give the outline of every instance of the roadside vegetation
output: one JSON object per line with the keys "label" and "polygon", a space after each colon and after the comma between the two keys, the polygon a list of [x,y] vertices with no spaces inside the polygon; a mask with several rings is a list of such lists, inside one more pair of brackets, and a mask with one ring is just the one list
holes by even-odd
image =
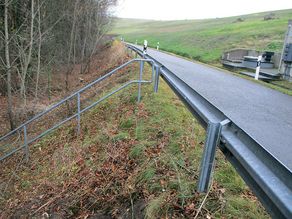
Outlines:
{"label": "roadside vegetation", "polygon": [[166,51],[207,63],[219,63],[223,51],[238,48],[250,48],[263,51],[268,50],[278,52],[282,50],[283,43],[288,24],[288,20],[292,18],[292,9],[288,10],[284,10],[272,12],[268,12],[232,17],[211,19],[195,20],[165,21],[142,20],[128,19],[117,19],[115,28],[110,32],[123,36],[127,42],[135,43],[137,39],[139,45],[143,45],[143,40],[147,39],[150,46],[156,48],[158,41],[162,50]]}
{"label": "roadside vegetation", "polygon": [[[161,81],[158,94],[153,94],[153,85],[142,85],[142,102],[137,104],[137,86],[130,87],[113,96],[82,116],[81,126],[82,130],[80,135],[76,136],[76,123],[72,121],[30,147],[31,158],[28,164],[23,163],[21,153],[3,162],[0,171],[0,211],[4,218],[13,216],[70,218],[222,218],[269,218],[266,212],[222,154],[218,151],[216,158],[216,165],[214,178],[211,189],[208,194],[196,194],[196,183],[198,178],[200,161],[205,139],[205,131],[165,83]],[[118,76],[111,79],[110,84],[102,90],[104,94],[131,79],[137,79],[138,64],[123,70]],[[150,68],[146,67],[146,77],[150,77]]]}
{"label": "roadside vegetation", "polygon": [[[38,113],[38,104],[45,99],[49,103],[57,90],[57,93],[69,93],[72,89],[72,76],[77,64],[79,76],[86,74],[90,71],[92,61],[96,54],[100,52],[105,33],[106,33],[111,26],[111,12],[117,1],[115,0],[104,0],[100,1],[94,0],[89,1],[73,0],[66,0],[62,1],[58,0],[23,0],[19,1],[9,0],[2,0],[0,5],[0,94],[1,114],[5,112],[5,116],[0,115],[0,119],[3,120],[4,125],[0,124],[0,134],[12,130],[34,115]],[[5,125],[7,120],[9,125]],[[58,77],[58,80],[53,80]]]}

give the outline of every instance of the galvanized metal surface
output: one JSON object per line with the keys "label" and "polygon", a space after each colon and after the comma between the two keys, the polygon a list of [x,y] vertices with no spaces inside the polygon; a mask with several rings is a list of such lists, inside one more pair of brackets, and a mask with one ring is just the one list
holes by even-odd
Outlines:
{"label": "galvanized metal surface", "polygon": [[209,122],[208,124],[204,150],[201,163],[200,174],[198,186],[198,192],[207,192],[211,186],[211,182],[213,170],[215,163],[215,155],[216,149],[220,142],[222,127],[226,125],[231,122],[228,120],[224,120],[223,122],[217,123]]}
{"label": "galvanized metal surface", "polygon": [[[230,118],[223,113],[214,105],[167,68],[160,62],[148,55],[147,58],[154,60],[156,65],[161,65],[160,72],[161,76],[171,88],[181,99],[189,109],[198,119],[206,129],[209,122],[216,124],[226,119],[231,122],[222,128],[219,147],[245,181],[257,196],[262,203],[273,218],[292,218],[292,175],[291,170],[251,136],[248,134]],[[199,185],[201,185],[201,190],[206,190],[206,186],[211,178],[204,173],[201,173],[202,176]],[[212,161],[212,150],[206,149],[206,153],[205,160]],[[141,55],[142,53],[140,49],[132,44],[127,46]],[[207,166],[203,171],[210,173]],[[181,63],[176,62],[175,65],[181,65]],[[211,142],[215,142],[216,137]],[[289,144],[285,146],[289,147]]]}
{"label": "galvanized metal surface", "polygon": [[268,151],[275,156],[276,159],[283,163],[286,167],[292,171],[292,110],[292,96],[287,95],[248,80],[243,79],[217,68],[213,68],[203,64],[193,62],[154,50],[149,49],[148,54],[163,64],[164,67],[170,70],[185,83],[206,99],[214,106],[222,112]]}
{"label": "galvanized metal surface", "polygon": [[[85,112],[111,96],[116,93],[133,84],[138,84],[138,103],[141,98],[141,85],[144,83],[152,83],[155,78],[154,65],[152,60],[146,59],[134,59],[122,65],[84,87],[51,107],[47,110],[37,115],[33,118],[29,120],[14,130],[8,133],[0,138],[0,143],[5,140],[10,136],[22,130],[24,135],[24,140],[23,144],[15,148],[13,148],[7,153],[0,157],[0,161],[1,161],[14,154],[22,149],[25,149],[26,160],[30,159],[29,158],[29,144],[30,144],[39,139],[70,120],[76,117],[77,121],[77,132],[79,135],[81,127],[80,126],[81,114]],[[119,88],[111,92],[95,102],[89,106],[81,110],[80,101],[80,97],[81,93],[90,88],[94,85],[101,82],[105,79],[108,78],[122,68],[129,65],[134,62],[139,62],[140,64],[139,79],[130,81],[123,85]],[[29,134],[27,128],[28,125],[32,123],[36,120],[52,111],[52,110],[65,103],[69,100],[75,97],[77,98],[77,111],[74,115],[70,116],[58,123],[53,126],[37,136],[31,139],[28,139]],[[143,80],[143,67],[145,62],[152,64],[152,75],[150,81]]]}

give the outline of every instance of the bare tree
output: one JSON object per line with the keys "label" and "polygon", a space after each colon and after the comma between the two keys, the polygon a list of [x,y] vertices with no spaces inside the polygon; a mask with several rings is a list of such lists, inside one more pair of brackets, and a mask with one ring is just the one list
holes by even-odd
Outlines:
{"label": "bare tree", "polygon": [[71,30],[70,39],[70,44],[68,54],[68,59],[67,68],[68,68],[66,72],[66,77],[65,81],[66,89],[67,93],[69,90],[69,74],[71,73],[72,69],[71,60],[72,62],[72,50],[74,49],[75,35],[76,34],[75,31],[76,26],[77,12],[79,1],[80,0],[76,0],[75,3],[73,14],[72,26]]}
{"label": "bare tree", "polygon": [[[28,46],[28,52],[26,55],[26,50],[24,49],[19,51],[23,54],[20,54],[23,60],[22,60],[23,62],[21,76],[21,82],[20,93],[23,100],[24,105],[26,105],[26,79],[29,65],[31,61],[32,55],[34,31],[34,16],[35,18],[34,11],[34,0],[31,0],[31,13],[30,32],[30,40]],[[25,46],[26,48],[26,45]]]}
{"label": "bare tree", "polygon": [[41,53],[42,39],[41,22],[41,11],[40,0],[37,1],[38,7],[38,37],[39,35],[38,42],[38,47],[37,60],[37,64],[36,81],[35,94],[35,98],[38,98],[38,90],[39,80],[41,65]]}
{"label": "bare tree", "polygon": [[10,129],[13,130],[14,128],[14,124],[12,108],[12,94],[11,89],[12,91],[11,84],[11,71],[10,58],[9,41],[8,22],[8,15],[9,1],[7,0],[5,0],[4,18],[5,37],[5,53],[6,65],[7,83],[7,94],[8,106],[7,110],[10,124]]}
{"label": "bare tree", "polygon": [[[7,95],[7,112],[10,122],[10,127],[13,129],[17,122],[13,119],[18,118],[17,112],[13,110],[13,101],[19,97],[24,106],[29,106],[27,102],[28,97],[34,97],[36,101],[41,95],[47,93],[50,99],[50,91],[54,84],[54,71],[51,69],[58,69],[60,65],[68,67],[64,73],[65,82],[64,86],[67,92],[70,90],[70,76],[75,64],[81,65],[81,74],[90,69],[90,64],[93,56],[97,51],[97,46],[101,38],[106,31],[110,20],[109,8],[115,4],[116,0],[23,0],[0,0],[4,4],[0,4],[0,78],[1,94]],[[47,84],[47,89],[40,89],[40,84]],[[42,72],[46,72],[47,78],[42,77]],[[24,111],[20,111],[25,115],[21,118],[26,118]]]}

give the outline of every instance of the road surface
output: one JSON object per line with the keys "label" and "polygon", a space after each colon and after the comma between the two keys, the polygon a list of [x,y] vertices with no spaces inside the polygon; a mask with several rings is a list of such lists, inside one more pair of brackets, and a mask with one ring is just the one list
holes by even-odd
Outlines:
{"label": "road surface", "polygon": [[[224,71],[201,64],[192,62],[181,58],[151,49],[148,49],[148,54],[162,64],[215,106],[237,125],[253,138],[283,164],[292,172],[292,96],[286,95],[275,90],[268,88],[256,83],[233,75]],[[143,48],[138,46],[139,50]]]}

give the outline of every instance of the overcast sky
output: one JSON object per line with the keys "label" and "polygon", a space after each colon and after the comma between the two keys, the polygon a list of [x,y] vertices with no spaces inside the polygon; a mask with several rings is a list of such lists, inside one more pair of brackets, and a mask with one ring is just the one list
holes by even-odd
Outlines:
{"label": "overcast sky", "polygon": [[137,18],[161,20],[193,19],[214,18],[219,17],[223,17],[247,14],[257,12],[285,9],[292,9],[292,0],[120,0],[120,3],[117,9],[116,15],[119,17],[128,18]]}

